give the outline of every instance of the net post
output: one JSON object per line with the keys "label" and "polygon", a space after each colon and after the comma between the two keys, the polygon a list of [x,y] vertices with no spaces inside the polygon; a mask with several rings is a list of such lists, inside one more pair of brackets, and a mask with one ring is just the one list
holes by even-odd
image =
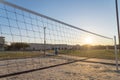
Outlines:
{"label": "net post", "polygon": [[115,55],[116,67],[117,72],[119,70],[118,67],[118,54],[116,41],[116,36],[114,36],[114,49]]}
{"label": "net post", "polygon": [[46,27],[44,27],[44,57],[46,54]]}

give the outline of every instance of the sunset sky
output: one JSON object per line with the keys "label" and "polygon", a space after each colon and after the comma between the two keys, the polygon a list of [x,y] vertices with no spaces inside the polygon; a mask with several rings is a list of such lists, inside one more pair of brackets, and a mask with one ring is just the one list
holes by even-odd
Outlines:
{"label": "sunset sky", "polygon": [[[64,22],[75,26],[83,29],[97,33],[102,35],[107,36],[112,38],[115,35],[117,35],[116,15],[115,10],[115,0],[5,0],[18,5],[23,7],[40,13],[45,15],[59,20]],[[119,9],[120,11],[120,7],[119,5]],[[119,3],[120,5],[120,2]]]}
{"label": "sunset sky", "polygon": [[115,7],[115,0],[6,0],[8,1],[24,7],[35,11],[40,13],[51,17],[65,22],[76,26],[87,30],[102,34],[108,36],[112,37],[112,36],[116,34],[116,24]]}

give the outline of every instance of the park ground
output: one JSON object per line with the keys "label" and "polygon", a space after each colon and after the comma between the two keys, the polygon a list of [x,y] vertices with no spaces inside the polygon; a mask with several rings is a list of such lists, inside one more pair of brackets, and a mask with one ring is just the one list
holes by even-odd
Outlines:
{"label": "park ground", "polygon": [[[84,56],[82,52],[76,51],[62,51],[60,52],[62,53],[57,56],[50,56],[50,55],[46,57],[42,56],[38,53],[34,52],[37,53],[33,55],[34,54],[29,53],[18,52],[17,55],[8,55],[10,54],[9,52],[7,53],[6,54],[8,56],[8,57],[1,58],[0,65],[0,75],[7,74],[10,72],[16,72],[33,69],[33,68],[36,69],[42,67],[43,67],[60,64],[70,62],[75,60],[79,60],[77,61],[69,64],[56,66],[55,67],[51,67],[44,69],[39,70],[27,73],[11,76],[0,78],[0,80],[120,80],[120,71],[116,71],[116,69],[114,57],[114,51],[107,51],[103,50],[101,51],[90,51],[88,55],[88,53],[87,51],[83,53],[85,54]],[[35,55],[39,56],[37,55],[39,54],[40,57],[35,57],[37,56]],[[12,52],[11,53],[12,54],[17,54]],[[4,55],[1,56],[6,55],[4,54],[2,53],[0,53]],[[26,57],[28,58],[23,58]],[[29,56],[27,55],[29,54]],[[91,52],[91,55],[90,53]],[[66,54],[67,53],[69,54]],[[32,57],[34,58],[31,58]]]}
{"label": "park ground", "polygon": [[[44,69],[31,72],[18,75],[2,78],[0,78],[0,80],[120,80],[120,72],[117,72],[116,70],[115,61],[113,60],[99,59],[93,58],[77,57],[73,57],[78,59],[82,61],[78,61],[70,64],[62,65],[54,67],[52,67]],[[65,62],[67,61],[60,58],[55,59],[46,57],[47,58],[43,58],[39,59],[39,58],[26,59],[27,60],[23,59],[13,60],[10,62],[9,60],[9,63],[11,63],[9,67],[10,69],[8,70],[12,72],[20,70],[25,70],[29,68],[30,69],[37,68],[41,66],[42,67],[53,65],[60,64]],[[14,63],[15,64],[14,62],[19,62],[18,65],[20,65],[18,70],[17,68],[19,66],[15,67]],[[6,68],[2,68],[1,72],[3,73],[1,74],[5,73]],[[25,60],[28,64],[26,66],[25,64]],[[69,57],[69,58],[72,56],[65,56],[66,58]],[[4,61],[0,63],[3,64],[6,62]],[[59,55],[62,56],[64,55]],[[33,61],[35,62],[30,62]],[[38,61],[39,63],[38,65]],[[11,65],[11,69],[10,67]],[[13,65],[14,67],[12,67]]]}

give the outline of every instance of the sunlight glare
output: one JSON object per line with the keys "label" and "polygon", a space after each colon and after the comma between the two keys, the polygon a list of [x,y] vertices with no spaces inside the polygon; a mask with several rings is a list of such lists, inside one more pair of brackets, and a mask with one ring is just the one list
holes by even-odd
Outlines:
{"label": "sunlight glare", "polygon": [[90,37],[86,37],[85,39],[85,43],[88,44],[92,44],[93,42],[92,38]]}

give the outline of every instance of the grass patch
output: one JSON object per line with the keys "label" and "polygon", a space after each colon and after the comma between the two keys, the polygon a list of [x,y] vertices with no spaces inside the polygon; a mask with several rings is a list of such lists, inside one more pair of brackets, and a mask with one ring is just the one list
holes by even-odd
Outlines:
{"label": "grass patch", "polygon": [[[63,50],[59,52],[62,54],[74,56],[84,57],[93,58],[107,59],[115,59],[115,57],[114,50]],[[118,56],[120,59],[120,55],[118,52]]]}
{"label": "grass patch", "polygon": [[[108,59],[115,59],[115,57],[114,50],[59,50],[59,52],[58,50],[59,54],[61,54],[73,56],[84,57],[93,58]],[[4,52],[0,52],[0,60],[11,59],[17,59],[26,58],[30,58],[35,57],[44,56],[43,53],[44,52],[36,51],[22,51],[24,52],[20,51],[2,51]],[[50,50],[52,51],[47,51],[47,53],[54,53],[54,50]],[[120,60],[120,53],[118,53],[118,56]]]}
{"label": "grass patch", "polygon": [[17,59],[26,58],[37,57],[43,55],[42,53],[38,52],[34,52],[30,51],[32,52],[22,51],[24,52],[20,51],[15,51],[17,52],[13,51],[6,51],[4,52],[0,52],[0,60],[9,59]]}

